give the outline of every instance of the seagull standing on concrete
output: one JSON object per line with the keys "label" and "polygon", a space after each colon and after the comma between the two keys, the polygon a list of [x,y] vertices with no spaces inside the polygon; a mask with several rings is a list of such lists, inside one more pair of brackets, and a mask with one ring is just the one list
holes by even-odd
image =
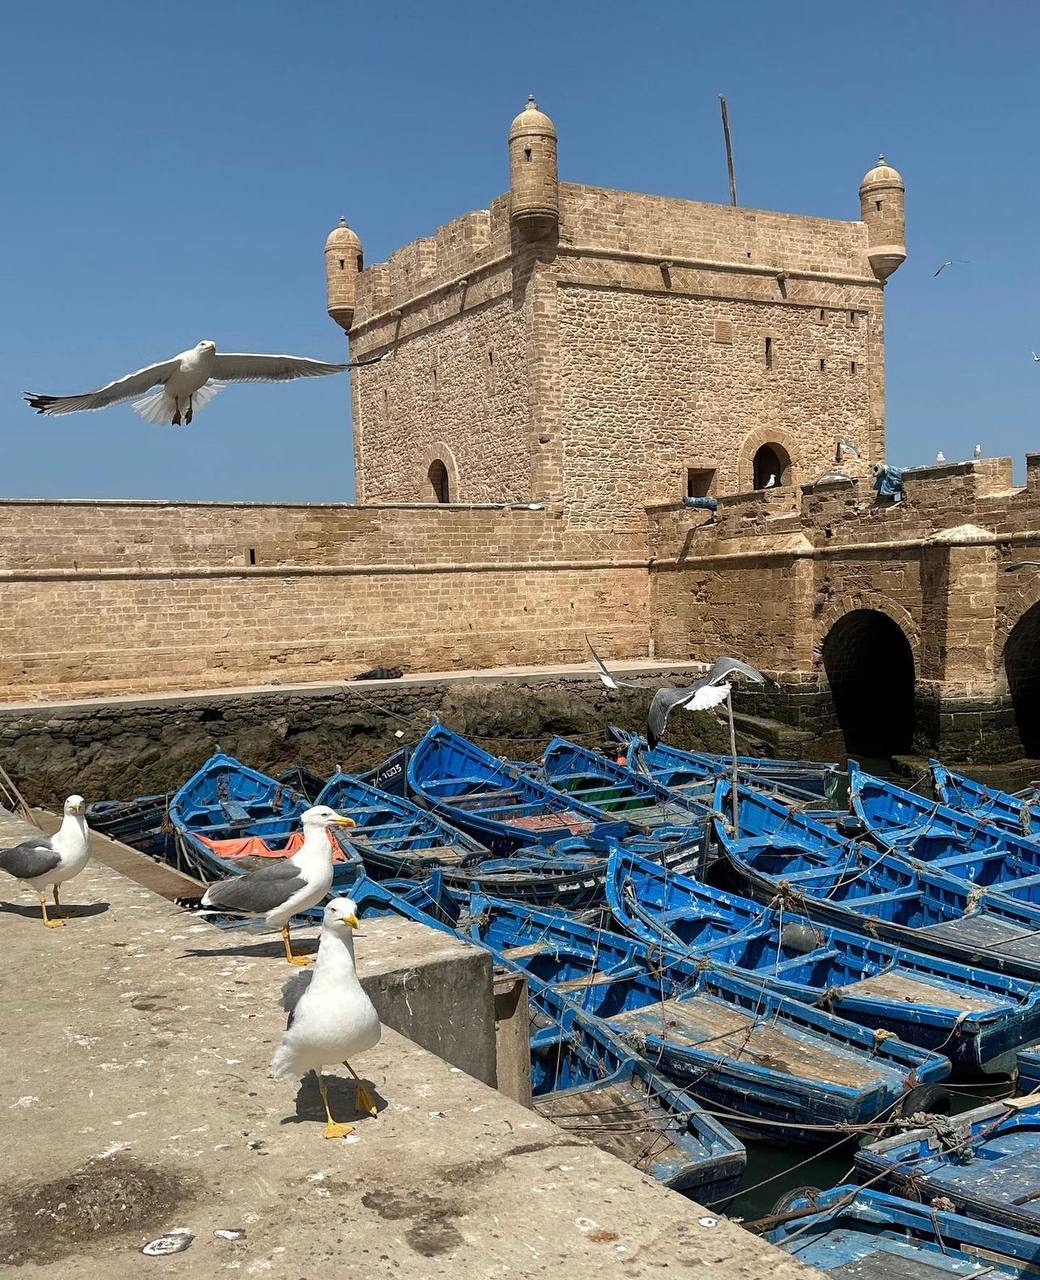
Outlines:
{"label": "seagull standing on concrete", "polygon": [[[89,831],[85,817],[85,802],[82,796],[72,795],[65,800],[63,821],[58,831],[51,837],[43,836],[23,842],[11,848],[0,850],[0,869],[34,887],[39,898],[44,926],[59,927],[65,923],[59,899],[59,885],[79,874],[87,864],[90,854]],[[56,920],[48,917],[45,889],[49,884],[52,888]]]}
{"label": "seagull standing on concrete", "polygon": [[977,443],[974,447],[973,453],[973,457],[977,459],[981,458],[982,454],[982,447],[980,443]]}
{"label": "seagull standing on concrete", "polygon": [[771,473],[768,479],[762,487],[767,489],[776,486],[777,482],[777,477],[775,473]]}
{"label": "seagull standing on concrete", "polygon": [[268,925],[281,928],[285,957],[290,964],[303,965],[310,963],[311,957],[295,956],[292,950],[289,923],[291,917],[322,902],[329,893],[333,878],[333,851],[329,830],[334,826],[355,826],[354,820],[340,815],[326,805],[311,807],[300,816],[305,839],[296,854],[244,874],[210,885],[201,899],[203,913],[264,916]]}
{"label": "seagull standing on concrete", "polygon": [[939,464],[943,463],[946,461],[944,453],[941,449],[937,452],[936,459],[936,463]]}
{"label": "seagull standing on concrete", "polygon": [[384,356],[348,363],[329,363],[299,356],[240,353],[218,353],[215,341],[203,340],[194,347],[166,360],[145,367],[87,393],[64,397],[26,393],[25,400],[37,413],[55,415],[97,410],[141,396],[154,385],[160,387],[158,391],[135,402],[132,407],[145,420],[155,424],[191,424],[195,411],[205,407],[228,382],[285,382],[305,377],[324,376],[379,362]]}
{"label": "seagull standing on concrete", "polygon": [[359,982],[356,971],[352,930],[358,928],[357,907],[352,899],[336,897],[325,908],[315,968],[293,976],[284,984],[282,1004],[289,1014],[286,1030],[272,1060],[271,1073],[275,1079],[298,1079],[311,1070],[315,1073],[327,1116],[324,1138],[345,1137],[354,1126],[334,1121],[322,1072],[324,1064],[342,1061],[356,1081],[356,1103],[358,1111],[377,1115],[376,1101],[347,1059],[374,1047],[381,1038],[381,1026],[375,1008]]}
{"label": "seagull standing on concrete", "polygon": [[[704,676],[685,688],[665,687],[657,690],[652,698],[648,714],[647,733],[648,746],[652,749],[662,740],[670,713],[677,708],[694,711],[714,708],[730,697],[731,687],[725,677],[732,675],[743,675],[757,683],[765,683],[765,677],[756,669],[734,658],[722,657],[715,661]],[[600,658],[586,634],[586,640],[604,687],[613,690],[624,687],[646,690],[641,685],[614,677]]]}

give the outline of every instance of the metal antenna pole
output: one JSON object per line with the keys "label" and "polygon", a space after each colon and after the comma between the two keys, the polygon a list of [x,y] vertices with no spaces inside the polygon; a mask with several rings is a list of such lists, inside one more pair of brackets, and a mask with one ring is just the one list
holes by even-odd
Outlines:
{"label": "metal antenna pole", "polygon": [[732,146],[727,103],[725,95],[719,94],[727,162],[728,175],[731,205],[736,206],[738,202],[736,188]]}

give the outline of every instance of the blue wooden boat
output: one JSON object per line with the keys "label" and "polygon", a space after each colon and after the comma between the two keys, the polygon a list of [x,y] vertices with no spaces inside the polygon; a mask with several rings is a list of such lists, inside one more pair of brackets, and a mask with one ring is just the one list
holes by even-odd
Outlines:
{"label": "blue wooden boat", "polygon": [[636,829],[649,833],[660,827],[696,827],[703,830],[708,814],[707,803],[695,801],[688,793],[670,790],[650,778],[585,747],[557,736],[549,742],[540,759],[540,774],[550,786],[595,808],[605,815],[621,815]]}
{"label": "blue wooden boat", "polygon": [[954,1210],[977,1219],[1040,1235],[1040,1100],[1023,1097],[991,1103],[942,1121],[941,1130],[931,1124],[864,1146],[855,1156],[856,1176],[880,1180],[887,1190],[929,1203],[940,1197],[952,1203]]}
{"label": "blue wooden boat", "polygon": [[[564,912],[535,910],[522,905],[475,895],[464,901],[428,883],[382,903],[408,916],[454,930],[527,975],[532,1001],[539,1009],[546,988],[601,1020],[635,1052],[702,1102],[722,1111],[726,1125],[739,1133],[766,1122],[770,1140],[810,1144],[834,1138],[832,1126],[868,1122],[897,1105],[914,1087],[946,1079],[951,1065],[944,1057],[871,1032],[828,1013],[780,995],[728,971],[700,968],[696,962],[667,954],[631,939],[578,923]],[[359,905],[370,898],[364,887],[354,893]]]}
{"label": "blue wooden boat", "polygon": [[577,1006],[546,987],[533,1019],[531,1041],[533,1108],[565,1130],[590,1141],[667,1186],[703,1201],[717,1202],[734,1196],[746,1165],[746,1150],[721,1122],[706,1113],[690,1094],[675,1086],[634,1053],[599,1020],[588,1016]]}
{"label": "blue wooden boat", "polygon": [[769,1231],[765,1237],[803,1263],[847,1280],[967,1280],[984,1276],[989,1280],[1021,1280],[1035,1276],[1040,1248],[1036,1237],[937,1208],[918,1204],[869,1188],[844,1185],[792,1203],[789,1220]]}
{"label": "blue wooden boat", "polygon": [[967,776],[948,769],[938,760],[929,760],[935,794],[943,804],[983,822],[999,826],[1018,834],[1034,838],[1040,837],[1040,802],[1036,788],[1032,787],[1018,795],[987,786]]}
{"label": "blue wooden boat", "polygon": [[1019,1094],[1029,1094],[1040,1090],[1040,1050],[1032,1047],[1019,1051],[1017,1066],[1017,1081]]}
{"label": "blue wooden boat", "polygon": [[631,828],[622,820],[607,821],[597,809],[560,793],[539,780],[507,764],[440,724],[434,724],[412,753],[407,767],[410,790],[424,805],[498,854],[507,854],[529,845],[548,845],[572,836],[624,836]]}
{"label": "blue wooden boat", "polygon": [[445,867],[442,872],[444,884],[459,892],[475,892],[539,906],[564,908],[571,911],[583,911],[603,905],[603,888],[607,865],[606,850],[601,844],[574,839],[560,842],[548,850],[534,849],[499,858],[488,854],[465,861],[457,867]]}
{"label": "blue wooden boat", "polygon": [[[304,795],[218,751],[175,793],[170,802],[169,819],[175,831],[180,855],[201,881],[207,882],[252,870],[273,857],[289,857],[302,843],[299,818],[310,805]],[[354,883],[361,868],[361,858],[335,828],[329,832],[336,846],[333,889],[346,889]]]}
{"label": "blue wooden boat", "polygon": [[[710,804],[711,793],[718,778],[732,775],[732,758],[706,753],[684,751],[663,743],[650,750],[645,738],[613,727],[611,731],[620,744],[625,762],[633,772],[642,773],[667,788],[685,793],[699,803]],[[740,756],[737,761],[739,778],[745,783],[811,807],[842,804],[844,776],[836,765],[815,762]]]}
{"label": "blue wooden boat", "polygon": [[407,768],[410,749],[406,746],[400,748],[374,767],[357,775],[361,780],[387,793],[407,799],[410,798],[407,780]]}
{"label": "blue wooden boat", "polygon": [[1040,909],[996,894],[989,894],[923,864],[914,864],[889,851],[840,837],[833,829],[767,795],[743,787],[739,789],[739,838],[735,838],[730,822],[730,783],[723,780],[717,784],[712,828],[735,883],[758,900],[783,902],[787,909],[854,931],[864,931],[902,947],[1040,982]]}
{"label": "blue wooden boat", "polygon": [[[672,1188],[708,1201],[724,1200],[735,1194],[746,1163],[745,1148],[720,1121],[707,1114],[690,1094],[677,1087],[635,1053],[600,1020],[585,1014],[577,1005],[543,984],[532,1012],[531,1035],[532,1090],[535,1109],[569,1131],[576,1133]],[[375,881],[363,876],[353,891],[361,916],[398,914],[453,933],[461,923],[471,897],[448,890],[440,871],[421,881]],[[502,955],[493,955],[497,967],[516,970]]]}
{"label": "blue wooden boat", "polygon": [[865,772],[849,760],[850,798],[855,811],[875,842],[914,862],[921,862],[965,882],[1025,902],[1040,905],[1040,842],[1018,835],[1005,828],[956,810]]}
{"label": "blue wooden boat", "polygon": [[86,818],[90,828],[113,839],[129,845],[158,859],[173,862],[175,858],[176,843],[173,829],[167,818],[168,794],[140,796],[128,801],[105,799],[89,804],[86,809]]}
{"label": "blue wooden boat", "polygon": [[331,776],[318,796],[316,803],[329,806],[351,817],[357,825],[344,831],[344,839],[361,857],[369,874],[378,877],[420,875],[437,866],[457,865],[466,860],[488,858],[488,853],[476,840],[451,826],[433,812],[421,809],[404,798],[386,793],[355,776],[339,771]]}
{"label": "blue wooden boat", "polygon": [[1033,983],[904,949],[847,930],[820,924],[708,886],[614,845],[609,863],[605,893],[615,920],[633,936],[699,962],[721,965],[784,996],[816,1005],[868,1028],[891,1031],[904,1041],[943,1053],[960,1070],[1012,1070],[1017,1049],[1040,1037],[1040,989]]}

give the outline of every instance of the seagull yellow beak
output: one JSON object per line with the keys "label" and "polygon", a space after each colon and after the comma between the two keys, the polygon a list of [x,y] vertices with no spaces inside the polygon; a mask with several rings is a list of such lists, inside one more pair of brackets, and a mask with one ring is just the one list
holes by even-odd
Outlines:
{"label": "seagull yellow beak", "polygon": [[352,914],[351,916],[343,918],[343,923],[355,929],[359,929],[359,921],[356,914]]}
{"label": "seagull yellow beak", "polygon": [[353,819],[345,816],[338,816],[334,821],[335,825],[339,825],[343,826],[352,827],[357,826]]}

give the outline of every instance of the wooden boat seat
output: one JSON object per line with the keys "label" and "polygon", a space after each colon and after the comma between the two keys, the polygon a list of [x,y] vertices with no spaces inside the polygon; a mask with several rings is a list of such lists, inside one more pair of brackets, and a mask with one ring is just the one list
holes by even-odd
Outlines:
{"label": "wooden boat seat", "polygon": [[758,1067],[787,1074],[808,1082],[816,1080],[838,1086],[863,1089],[889,1077],[891,1069],[862,1053],[780,1022],[774,1022],[769,1014],[755,1019],[752,1014],[709,996],[697,995],[655,1004],[608,1018],[609,1025],[619,1030],[657,1037],[696,1047],[703,1043],[705,1052],[739,1059]]}
{"label": "wooden boat seat", "polygon": [[849,899],[849,903],[857,909],[866,905],[879,905],[890,902],[897,902],[921,898],[921,891],[916,888],[909,888],[904,890],[894,891],[865,896],[858,898]]}
{"label": "wooden boat seat", "polygon": [[986,951],[1040,961],[1040,936],[1036,930],[1017,925],[1012,921],[981,911],[976,913],[925,927],[922,932],[928,935],[949,939],[977,950],[979,962],[983,962]]}
{"label": "wooden boat seat", "polygon": [[229,822],[245,822],[250,820],[250,814],[248,809],[241,803],[232,799],[229,799],[221,802],[221,807]]}
{"label": "wooden boat seat", "polygon": [[535,1109],[564,1129],[586,1137],[598,1146],[637,1168],[642,1169],[678,1158],[681,1153],[670,1133],[675,1124],[656,1101],[647,1097],[645,1087],[634,1081],[596,1084],[535,1099]]}
{"label": "wooden boat seat", "polygon": [[943,1007],[954,1007],[963,1012],[981,1012],[1007,1004],[1004,1000],[960,987],[952,988],[908,970],[892,969],[841,988],[843,994],[876,997],[882,1000]]}
{"label": "wooden boat seat", "polygon": [[546,943],[539,942],[503,949],[501,953],[504,958],[511,960],[532,957],[546,952],[550,949]]}

